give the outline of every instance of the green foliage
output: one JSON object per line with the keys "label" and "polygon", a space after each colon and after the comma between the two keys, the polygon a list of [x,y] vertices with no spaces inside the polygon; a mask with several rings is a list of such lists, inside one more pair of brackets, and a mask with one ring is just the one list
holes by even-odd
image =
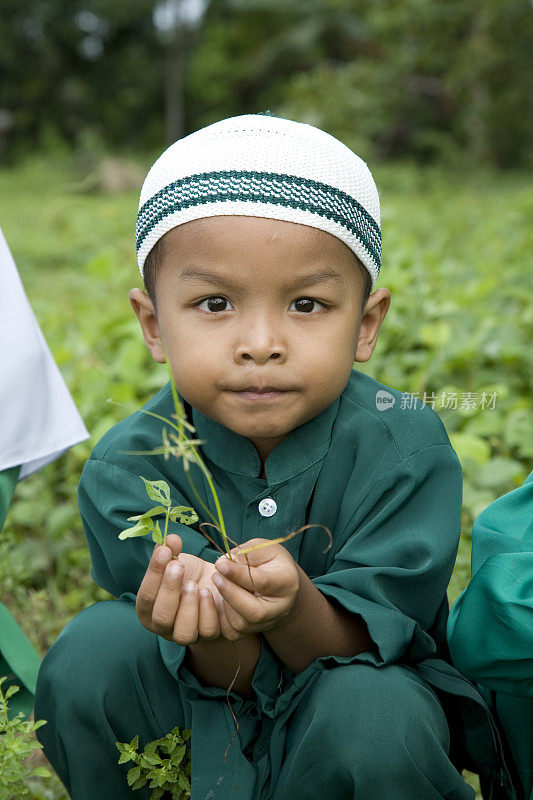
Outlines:
{"label": "green foliage", "polygon": [[527,137],[533,118],[524,76],[527,72],[533,34],[533,20],[527,3],[520,0],[433,3],[428,0],[363,0],[355,5],[351,0],[297,0],[288,4],[277,0],[220,0],[211,3],[198,44],[191,52],[187,88],[190,104],[190,128],[239,112],[255,112],[267,107],[284,116],[318,125],[354,145],[364,158],[408,156],[421,160],[442,159],[458,164],[528,165],[531,161],[531,147]]}
{"label": "green foliage", "polygon": [[[184,506],[171,507],[170,489],[166,481],[150,481],[140,476],[145,485],[146,491],[150,499],[162,503],[142,514],[129,517],[127,521],[135,521],[135,525],[122,531],[119,535],[119,539],[123,540],[129,538],[143,536],[151,532],[154,543],[166,544],[166,536],[169,520],[189,525],[193,524],[199,519],[193,508]],[[158,522],[154,522],[153,517],[165,514],[165,529],[163,536]]]}
{"label": "green foliage", "polygon": [[[442,4],[431,0],[292,0],[211,0],[200,25],[180,24],[160,27],[162,4],[158,0],[116,1],[84,0],[83,5],[52,0],[3,0],[0,33],[2,104],[12,122],[11,134],[0,140],[9,156],[41,146],[59,154],[73,147],[87,160],[107,148],[157,148],[200,126],[229,115],[265,109],[315,123],[339,135],[346,134],[368,158],[408,156],[426,160],[444,158],[456,163],[528,167],[531,163],[532,106],[529,95],[530,56],[533,40],[533,17],[527,0],[448,0]],[[175,3],[176,8],[194,4]]]}
{"label": "green foliage", "polygon": [[170,733],[160,739],[149,742],[145,747],[142,753],[138,753],[139,739],[138,735],[129,743],[115,743],[121,754],[118,763],[120,764],[132,761],[137,765],[129,770],[127,776],[128,784],[134,790],[141,788],[150,780],[149,788],[153,789],[149,800],[160,800],[166,791],[170,793],[172,800],[184,800],[190,796],[191,761],[190,752],[186,744],[192,732],[188,729],[184,729],[180,734],[179,728],[175,727]]}
{"label": "green foliage", "polygon": [[51,773],[45,767],[37,767],[29,772],[23,760],[36,749],[42,748],[41,744],[35,739],[34,734],[37,729],[46,723],[45,719],[36,722],[24,721],[24,715],[21,711],[10,721],[8,714],[8,701],[10,697],[20,690],[20,686],[12,685],[7,688],[4,695],[1,684],[7,679],[3,676],[0,680],[0,800],[14,800],[14,798],[26,798],[30,797],[25,781],[27,777],[32,776],[47,778],[51,777]]}

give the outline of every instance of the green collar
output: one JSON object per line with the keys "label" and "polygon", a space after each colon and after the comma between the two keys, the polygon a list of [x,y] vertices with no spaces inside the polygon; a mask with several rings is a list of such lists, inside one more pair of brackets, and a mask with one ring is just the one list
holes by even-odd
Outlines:
{"label": "green collar", "polygon": [[[329,447],[333,425],[339,411],[340,399],[338,396],[333,403],[315,417],[295,429],[279,444],[274,448],[265,461],[265,469],[266,481],[268,485],[280,484],[302,472],[324,457]],[[200,448],[207,458],[216,465],[226,471],[251,478],[259,479],[261,464],[259,454],[250,440],[192,408],[192,417],[196,432],[196,437],[206,441]]]}

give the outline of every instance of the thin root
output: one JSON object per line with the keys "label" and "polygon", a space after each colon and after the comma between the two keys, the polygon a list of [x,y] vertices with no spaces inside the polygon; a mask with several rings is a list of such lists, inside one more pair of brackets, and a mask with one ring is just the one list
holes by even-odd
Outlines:
{"label": "thin root", "polygon": [[224,761],[226,761],[227,755],[233,741],[237,735],[239,728],[239,724],[235,714],[234,713],[230,703],[229,694],[235,682],[239,672],[241,664],[237,646],[234,641],[231,641],[237,655],[238,663],[237,670],[231,683],[227,690],[226,698],[233,718],[235,722],[236,728],[235,732],[226,749],[224,756]]}

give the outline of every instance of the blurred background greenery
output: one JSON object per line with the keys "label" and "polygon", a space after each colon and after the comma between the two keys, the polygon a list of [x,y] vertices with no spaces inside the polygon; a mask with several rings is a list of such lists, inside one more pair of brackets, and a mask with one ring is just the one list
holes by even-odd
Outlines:
{"label": "blurred background greenery", "polygon": [[[444,423],[464,469],[464,509],[460,550],[448,594],[452,603],[470,578],[470,535],[473,520],[493,499],[521,484],[533,465],[533,325],[531,144],[532,8],[521,0],[360,0],[135,0],[31,0],[2,0],[0,7],[0,223],[49,346],[92,437],[18,486],[0,542],[0,596],[42,656],[75,613],[108,595],[91,581],[89,556],[77,510],[76,489],[81,469],[95,443],[110,426],[140,406],[166,381],[166,370],[152,362],[127,299],[128,289],[141,283],[135,260],[134,229],[140,187],[147,169],[167,144],[201,126],[227,116],[264,110],[321,127],[347,143],[370,165],[378,185],[382,206],[383,268],[377,284],[392,291],[392,303],[371,361],[356,367],[391,386],[432,404]],[[61,790],[36,783],[33,796],[60,800]]]}
{"label": "blurred background greenery", "polygon": [[0,11],[0,99],[3,160],[40,147],[69,146],[93,157],[109,146],[120,151],[160,149],[162,143],[226,116],[269,109],[279,114],[311,122],[346,140],[365,159],[410,157],[421,163],[441,159],[509,168],[531,165],[532,107],[530,93],[532,34],[531,4],[522,0],[349,0],[81,0],[34,0],[30,3],[2,0]]}

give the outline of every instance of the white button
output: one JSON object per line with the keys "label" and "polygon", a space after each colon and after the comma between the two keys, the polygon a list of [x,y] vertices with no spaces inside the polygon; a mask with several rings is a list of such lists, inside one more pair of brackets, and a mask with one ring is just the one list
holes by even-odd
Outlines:
{"label": "white button", "polygon": [[275,501],[271,498],[265,498],[260,501],[258,508],[261,515],[265,517],[269,517],[275,514],[277,509],[277,505]]}

